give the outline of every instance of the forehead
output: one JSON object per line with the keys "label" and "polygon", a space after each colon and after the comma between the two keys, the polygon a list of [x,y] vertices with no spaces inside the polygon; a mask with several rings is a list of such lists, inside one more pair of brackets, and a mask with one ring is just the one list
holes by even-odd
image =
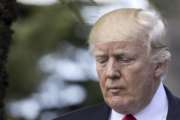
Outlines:
{"label": "forehead", "polygon": [[99,43],[94,43],[93,54],[98,55],[105,54],[109,53],[116,54],[124,52],[139,53],[146,51],[147,51],[147,46],[144,41],[134,41],[136,40],[132,41],[127,41],[127,40],[125,41],[115,41]]}

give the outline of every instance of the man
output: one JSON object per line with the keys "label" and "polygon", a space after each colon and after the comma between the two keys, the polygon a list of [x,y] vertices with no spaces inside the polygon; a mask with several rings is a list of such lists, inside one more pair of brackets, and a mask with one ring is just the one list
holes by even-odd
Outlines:
{"label": "man", "polygon": [[105,102],[105,103],[95,106],[83,109],[63,116],[56,120],[180,120],[180,100],[176,97],[172,95],[162,82],[165,77],[171,56],[170,52],[168,49],[165,37],[165,26],[159,15],[153,12],[140,9],[130,8],[126,9],[119,9],[106,14],[99,19],[92,29],[89,39],[89,43],[90,49],[95,57],[96,61],[96,68],[98,75],[100,85]]}

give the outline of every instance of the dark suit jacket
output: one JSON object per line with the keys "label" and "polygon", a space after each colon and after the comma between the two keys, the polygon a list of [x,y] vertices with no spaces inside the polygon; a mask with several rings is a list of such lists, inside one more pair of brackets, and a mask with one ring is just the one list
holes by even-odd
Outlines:
{"label": "dark suit jacket", "polygon": [[[62,116],[54,120],[108,120],[109,118],[110,113],[111,109],[104,103],[91,107],[86,108],[69,113]],[[167,120],[180,120],[180,99],[172,95],[169,90],[165,87],[166,92],[168,99],[168,111]]]}

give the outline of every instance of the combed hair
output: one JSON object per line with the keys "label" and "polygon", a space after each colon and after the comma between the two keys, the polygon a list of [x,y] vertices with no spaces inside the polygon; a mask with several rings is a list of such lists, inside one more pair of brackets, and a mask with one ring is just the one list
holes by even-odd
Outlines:
{"label": "combed hair", "polygon": [[153,11],[146,11],[141,10],[138,15],[138,19],[140,24],[146,27],[146,26],[150,28],[148,34],[148,39],[150,43],[151,47],[152,50],[155,51],[154,57],[153,58],[155,62],[162,62],[162,61],[170,59],[171,55],[168,48],[168,42],[166,38],[166,28],[163,20],[162,19],[162,18],[157,12]]}
{"label": "combed hair", "polygon": [[[119,37],[117,40],[117,38],[114,40],[118,41],[118,39],[139,40],[145,40],[148,45],[150,49],[154,53],[153,60],[155,62],[161,62],[170,59],[171,55],[168,48],[168,43],[166,37],[166,28],[161,16],[155,11],[146,10],[133,8],[123,8],[125,9],[121,9],[115,10],[104,15],[99,19],[93,27],[90,33],[89,40],[89,45],[91,50],[94,44],[92,43],[114,41],[110,39],[107,37],[111,38],[105,33],[111,33],[115,36]],[[105,37],[106,39],[101,39],[101,36]]]}

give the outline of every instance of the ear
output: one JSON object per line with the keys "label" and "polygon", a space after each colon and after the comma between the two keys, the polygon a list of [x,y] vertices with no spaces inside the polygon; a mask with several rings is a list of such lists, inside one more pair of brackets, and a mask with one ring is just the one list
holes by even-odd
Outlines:
{"label": "ear", "polygon": [[156,63],[155,72],[155,77],[159,78],[161,76],[167,72],[168,66],[168,60],[164,60],[166,61]]}

